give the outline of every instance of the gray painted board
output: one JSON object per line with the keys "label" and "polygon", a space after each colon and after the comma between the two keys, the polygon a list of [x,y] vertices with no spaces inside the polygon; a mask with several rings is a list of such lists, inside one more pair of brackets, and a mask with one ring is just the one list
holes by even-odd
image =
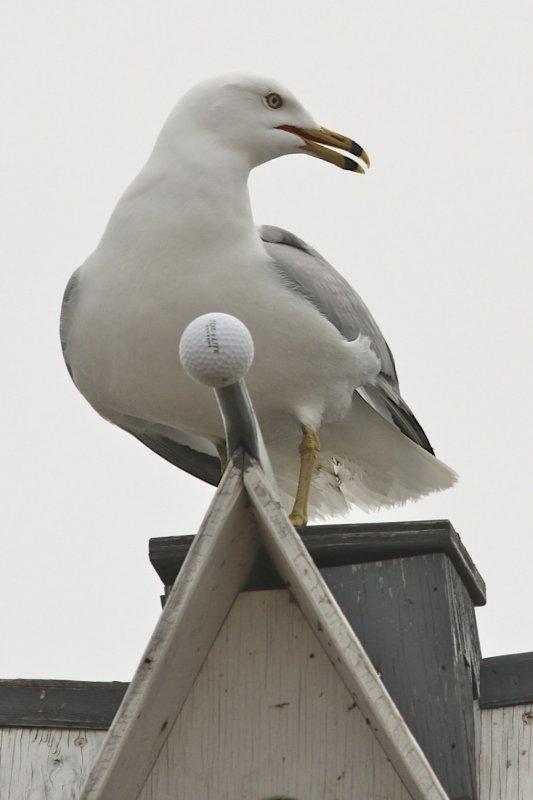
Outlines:
{"label": "gray painted board", "polygon": [[40,680],[0,680],[0,726],[72,728],[77,725],[87,728],[105,730],[109,727],[127,688],[128,684],[119,682],[96,682]]}
{"label": "gray painted board", "polygon": [[491,708],[533,702],[533,652],[526,652],[517,654],[494,657],[483,659],[481,670],[481,693],[480,704],[482,708]]}
{"label": "gray painted board", "polygon": [[441,553],[408,558],[322,569],[323,575],[410,728],[424,751],[450,797],[454,800],[476,798],[476,782],[473,701],[479,679],[480,654],[472,601],[448,557]]}
{"label": "gray painted board", "polygon": [[[448,555],[468,590],[475,605],[484,605],[486,601],[486,591],[485,584],[457,533],[448,520],[430,520],[406,522],[307,526],[298,530],[303,542],[318,567],[337,566],[440,552]],[[165,585],[172,586],[192,542],[192,536],[151,538],[149,545],[150,560]],[[267,556],[263,555],[258,562],[246,586],[246,590],[278,588],[282,585]]]}

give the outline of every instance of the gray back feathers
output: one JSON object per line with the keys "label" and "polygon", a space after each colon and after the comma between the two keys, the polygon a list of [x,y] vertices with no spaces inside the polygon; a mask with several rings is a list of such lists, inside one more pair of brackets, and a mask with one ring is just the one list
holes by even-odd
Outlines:
{"label": "gray back feathers", "polygon": [[353,341],[361,334],[368,337],[374,350],[381,362],[381,371],[375,385],[361,388],[358,392],[376,411],[393,423],[407,436],[428,451],[434,453],[422,428],[401,396],[393,356],[377,324],[365,304],[344,278],[316,251],[296,236],[282,229],[272,226],[262,226],[259,230],[265,248],[272,260],[272,265],[289,287],[302,295],[324,315],[348,341]]}

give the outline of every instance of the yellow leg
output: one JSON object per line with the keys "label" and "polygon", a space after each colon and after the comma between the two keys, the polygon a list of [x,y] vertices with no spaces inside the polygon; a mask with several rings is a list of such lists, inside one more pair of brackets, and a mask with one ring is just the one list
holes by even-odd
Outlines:
{"label": "yellow leg", "polygon": [[226,442],[222,441],[224,442],[219,442],[216,446],[221,465],[221,474],[225,474],[224,473],[228,465],[227,449]]}
{"label": "yellow leg", "polygon": [[302,426],[303,436],[299,449],[300,455],[300,471],[297,492],[293,509],[289,517],[292,523],[296,526],[303,526],[307,524],[308,518],[308,501],[314,465],[320,450],[320,441],[318,435],[310,428],[306,426]]}

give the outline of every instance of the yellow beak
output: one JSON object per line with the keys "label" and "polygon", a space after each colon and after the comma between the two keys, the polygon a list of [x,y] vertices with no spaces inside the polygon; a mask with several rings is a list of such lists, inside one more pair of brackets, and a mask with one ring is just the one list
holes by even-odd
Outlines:
{"label": "yellow beak", "polygon": [[[370,168],[370,160],[364,149],[354,141],[349,138],[323,128],[317,129],[306,129],[288,125],[280,125],[280,129],[293,133],[305,141],[302,149],[315,157],[328,161],[343,169],[358,172],[364,174],[366,170],[356,161],[337,151],[342,150],[348,152],[365,163]],[[321,145],[328,145],[336,149],[332,150]]]}

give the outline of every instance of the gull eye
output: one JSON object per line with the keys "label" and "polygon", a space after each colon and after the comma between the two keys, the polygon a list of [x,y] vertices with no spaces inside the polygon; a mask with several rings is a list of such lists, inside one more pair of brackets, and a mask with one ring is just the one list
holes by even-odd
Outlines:
{"label": "gull eye", "polygon": [[277,93],[273,92],[268,94],[264,97],[264,101],[267,107],[272,109],[276,109],[280,108],[283,104],[282,97]]}

